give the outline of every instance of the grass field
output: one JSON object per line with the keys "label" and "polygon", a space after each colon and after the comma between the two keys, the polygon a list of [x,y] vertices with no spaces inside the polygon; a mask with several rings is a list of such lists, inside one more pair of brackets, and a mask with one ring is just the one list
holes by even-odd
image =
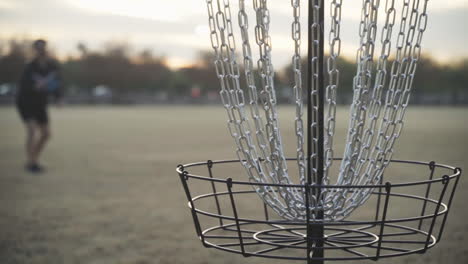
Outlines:
{"label": "grass field", "polygon": [[[165,264],[194,263],[284,263],[284,261],[248,258],[203,248],[195,235],[192,222],[175,168],[176,164],[211,159],[235,158],[232,139],[227,134],[224,111],[219,106],[201,107],[170,106],[166,107],[67,107],[51,110],[53,134],[42,160],[47,167],[47,173],[39,176],[23,172],[23,128],[13,108],[0,108],[0,264],[27,263],[110,263],[158,263]],[[468,108],[430,108],[414,107],[409,110],[403,136],[398,143],[394,158],[433,161],[467,168],[468,163]],[[462,178],[452,209],[443,241],[426,254],[386,260],[378,263],[451,264],[468,263],[468,211],[466,207],[468,182]],[[281,108],[283,132],[290,156],[294,153],[292,125],[287,126],[294,108]],[[346,123],[346,109],[340,109],[338,113],[339,120],[338,135],[343,135]],[[342,140],[337,140],[338,148],[343,149]]]}

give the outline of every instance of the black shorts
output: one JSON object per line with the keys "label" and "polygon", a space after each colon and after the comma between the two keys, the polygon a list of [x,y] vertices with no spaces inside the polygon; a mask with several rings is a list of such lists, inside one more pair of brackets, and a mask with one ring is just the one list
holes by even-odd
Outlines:
{"label": "black shorts", "polygon": [[49,123],[48,113],[47,108],[47,104],[38,104],[23,102],[17,102],[17,108],[20,115],[24,122],[25,121],[35,121],[39,124],[43,125]]}

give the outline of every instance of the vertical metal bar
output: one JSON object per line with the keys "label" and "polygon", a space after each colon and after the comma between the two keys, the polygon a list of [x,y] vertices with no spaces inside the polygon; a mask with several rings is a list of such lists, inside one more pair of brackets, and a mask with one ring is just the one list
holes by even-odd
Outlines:
{"label": "vertical metal bar", "polygon": [[456,168],[455,170],[456,176],[457,174],[454,186],[451,193],[447,207],[447,211],[444,217],[438,237],[438,241],[440,241],[443,233],[449,212],[451,207],[455,192],[457,188],[460,177],[462,172],[460,168]]}
{"label": "vertical metal bar", "polygon": [[313,234],[312,229],[313,229],[310,222],[310,201],[309,203],[310,195],[310,186],[307,182],[304,186],[305,190],[305,197],[306,217],[306,236],[307,248],[306,252],[307,264],[313,264],[311,257],[312,253],[312,249],[314,245],[314,241],[312,239]]}
{"label": "vertical metal bar", "polygon": [[204,246],[208,246],[205,242],[204,238],[200,224],[193,201],[187,182],[188,178],[188,172],[184,170],[183,166],[179,164],[180,171],[182,171],[179,175],[180,179],[182,183],[183,187],[185,193],[189,204],[191,208],[191,212],[197,235],[201,241]]}
{"label": "vertical metal bar", "polygon": [[[308,9],[308,56],[307,63],[308,61],[307,84],[307,184],[311,184],[312,180],[312,167],[311,163],[312,149],[312,128],[311,130],[313,110],[312,105],[312,94],[311,96],[312,88],[312,73],[311,75],[312,67],[312,48],[313,42],[312,29],[313,17],[312,19],[313,13],[313,8],[314,0],[309,0]],[[309,198],[306,196],[307,200]]]}
{"label": "vertical metal bar", "polygon": [[[307,161],[307,185],[312,184],[312,169],[317,170],[317,180],[316,184],[320,186],[323,181],[323,177],[324,169],[323,167],[324,159],[324,73],[323,64],[324,58],[324,0],[308,0],[308,63],[307,86],[308,101],[307,106]],[[316,244],[313,253],[313,259],[311,259],[308,252],[308,264],[323,264],[324,260],[315,260],[316,257],[320,259],[324,257],[323,246],[324,231],[323,220],[323,210],[319,210],[315,218],[312,226],[309,218],[307,222],[307,236],[315,238],[313,243],[308,238],[308,251],[312,243]],[[318,81],[317,93],[318,99],[318,106],[313,105],[314,102],[311,94],[312,90],[312,62],[313,44],[315,40],[319,40],[318,63],[318,71],[317,75]],[[315,20],[314,6],[316,2],[320,5],[318,17],[319,25],[319,30],[312,30],[313,21]],[[317,162],[311,162],[311,156],[313,155],[312,142],[313,137],[317,139]],[[317,107],[318,112],[317,129],[311,129],[313,113],[313,107]],[[321,204],[319,200],[321,196],[321,187],[313,188],[313,193],[316,198],[315,207]],[[310,197],[306,195],[307,201]],[[316,223],[321,221],[321,225]]]}
{"label": "vertical metal bar", "polygon": [[263,202],[264,212],[265,220],[268,221],[269,219],[268,208],[265,202]]}
{"label": "vertical metal bar", "polygon": [[[214,181],[211,181],[211,183],[212,191],[214,195],[215,203],[218,215],[222,215],[222,214],[219,202],[218,196],[216,195],[217,193],[216,187]],[[207,161],[207,165],[209,176],[212,180],[213,179],[212,170],[213,164],[212,160],[209,160]],[[220,226],[224,228],[223,225],[223,220],[220,216],[219,218],[219,222]]]}
{"label": "vertical metal bar", "polygon": [[[318,136],[317,134],[318,142],[318,162],[317,166],[318,180],[317,184],[320,185],[322,184],[324,171],[324,107],[325,95],[324,72],[324,7],[324,0],[320,0],[320,10],[319,15],[320,27],[319,36],[320,40],[319,47],[319,81],[318,98],[319,96],[318,105]],[[319,193],[321,188],[318,188]],[[317,196],[320,197],[320,195]]]}
{"label": "vertical metal bar", "polygon": [[[381,196],[382,192],[382,187],[379,187],[378,190],[378,195],[376,208],[375,221],[378,221],[380,213]],[[380,179],[379,184],[380,185],[382,185],[383,181],[383,175]],[[375,223],[374,226],[376,225]]]}
{"label": "vertical metal bar", "polygon": [[238,235],[241,251],[243,256],[248,256],[245,251],[243,240],[242,233],[240,226],[237,209],[236,206],[233,195],[232,190],[232,178],[228,178],[226,184],[227,182],[227,187],[229,194],[230,199],[234,217],[237,229]]}
{"label": "vertical metal bar", "polygon": [[[426,189],[425,198],[420,217],[424,216],[426,210],[427,204],[427,200],[429,196],[432,184],[430,183],[428,183],[428,185]],[[433,178],[435,169],[435,162],[433,161],[432,160],[429,164],[430,171],[429,180],[430,182]],[[418,228],[420,231],[423,223],[423,219],[420,219],[419,226],[418,224]]]}
{"label": "vertical metal bar", "polygon": [[307,251],[306,249],[307,264],[313,264],[311,260],[311,256],[313,243],[312,239],[312,228],[310,225],[310,206],[309,201],[310,197],[309,192],[309,186],[312,181],[312,167],[311,163],[312,149],[312,132],[311,128],[312,122],[312,94],[311,96],[312,88],[312,76],[311,72],[312,66],[312,41],[313,43],[312,29],[313,17],[312,19],[313,11],[313,0],[308,0],[308,50],[307,65],[308,63],[307,72],[307,181],[305,185],[305,194],[306,216],[306,229]]}
{"label": "vertical metal bar", "polygon": [[437,205],[435,209],[431,225],[429,230],[428,233],[425,246],[422,252],[423,253],[428,249],[430,240],[432,235],[432,234],[441,204],[447,188],[449,180],[449,178],[446,174],[445,176],[444,174],[442,184],[443,184],[443,188],[440,195]]}
{"label": "vertical metal bar", "polygon": [[384,206],[382,214],[382,218],[380,228],[379,237],[376,254],[374,260],[378,260],[380,256],[381,246],[384,232],[385,222],[386,220],[388,207],[391,190],[391,186],[392,187],[390,182],[387,182],[385,185],[385,190],[386,192]]}

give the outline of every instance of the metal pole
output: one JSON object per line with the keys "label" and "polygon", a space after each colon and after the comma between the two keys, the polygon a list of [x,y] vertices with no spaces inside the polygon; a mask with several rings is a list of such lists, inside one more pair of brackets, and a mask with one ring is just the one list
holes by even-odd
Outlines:
{"label": "metal pole", "polygon": [[[321,185],[323,180],[324,166],[324,87],[324,71],[323,67],[324,55],[324,0],[309,0],[308,13],[308,63],[307,86],[308,99],[307,110],[307,122],[308,126],[307,135],[307,152],[308,156],[307,163],[307,183],[312,185],[312,169],[317,170],[317,180],[316,184]],[[319,259],[324,257],[323,243],[324,239],[324,227],[322,224],[307,224],[308,264],[322,264],[325,262]],[[318,105],[314,105],[314,101],[311,94],[313,78],[312,73],[312,63],[314,44],[318,39],[318,53],[314,54],[318,57],[318,70],[317,75],[318,85],[317,89]],[[313,137],[317,139],[317,157],[316,162],[311,162],[311,157],[313,153],[312,142]],[[316,120],[317,124],[317,129],[312,129],[313,108],[317,106],[318,119]],[[324,216],[323,211],[319,211],[316,217],[315,223],[320,223]],[[313,188],[312,191],[316,197],[320,197],[321,192],[321,188]],[[319,27],[314,31],[312,27],[317,15]],[[318,15],[314,10],[315,4],[320,6]],[[314,249],[312,259],[310,257],[310,249]]]}

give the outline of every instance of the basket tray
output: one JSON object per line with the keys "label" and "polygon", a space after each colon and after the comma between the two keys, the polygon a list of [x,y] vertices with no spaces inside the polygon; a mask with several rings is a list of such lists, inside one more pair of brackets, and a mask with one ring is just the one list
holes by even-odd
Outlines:
{"label": "basket tray", "polygon": [[[242,255],[248,257],[257,257],[303,261],[307,260],[338,261],[389,258],[425,252],[440,241],[454,195],[461,173],[461,169],[431,162],[392,160],[390,166],[408,168],[424,179],[402,183],[391,183],[369,186],[348,186],[326,185],[321,186],[264,184],[276,187],[301,188],[307,192],[306,188],[336,189],[341,188],[368,188],[372,190],[371,198],[348,218],[342,221],[292,221],[281,218],[268,208],[258,196],[254,189],[259,184],[246,181],[237,181],[227,176],[229,168],[239,164],[239,160],[224,160],[194,163],[178,166],[177,170],[186,195],[197,235],[204,246]],[[310,230],[318,226],[324,229],[324,237],[307,236]],[[206,171],[208,176],[200,176],[188,171]],[[324,257],[313,255],[316,249],[323,249]],[[394,177],[386,175],[386,179]],[[296,160],[288,158],[289,162]],[[316,244],[324,246],[317,248]]]}

